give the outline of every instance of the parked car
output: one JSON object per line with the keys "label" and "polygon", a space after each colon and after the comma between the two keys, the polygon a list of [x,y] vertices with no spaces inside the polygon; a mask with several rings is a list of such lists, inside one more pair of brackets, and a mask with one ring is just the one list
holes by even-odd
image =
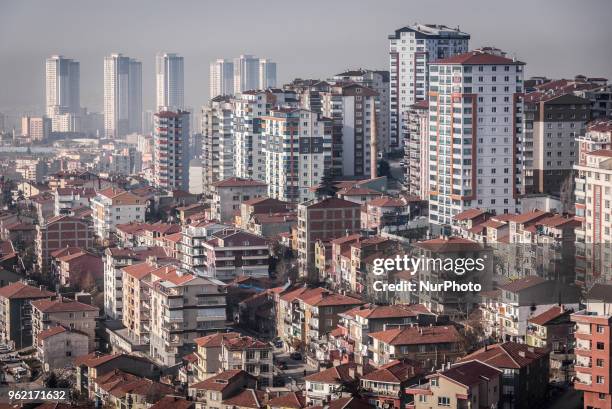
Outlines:
{"label": "parked car", "polygon": [[290,354],[290,358],[293,360],[302,360],[302,354],[298,352],[294,352]]}
{"label": "parked car", "polygon": [[284,361],[280,361],[282,362],[278,362],[277,367],[282,370],[286,370],[288,367],[286,362]]}

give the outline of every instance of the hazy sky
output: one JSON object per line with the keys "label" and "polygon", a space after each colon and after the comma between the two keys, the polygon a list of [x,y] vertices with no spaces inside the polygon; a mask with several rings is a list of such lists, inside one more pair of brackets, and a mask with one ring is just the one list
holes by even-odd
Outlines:
{"label": "hazy sky", "polygon": [[208,65],[213,59],[247,53],[270,58],[277,62],[280,83],[296,77],[324,78],[350,67],[388,69],[388,35],[399,27],[415,22],[457,25],[472,35],[470,48],[490,45],[503,49],[527,63],[527,75],[570,77],[577,73],[612,78],[612,0],[590,0],[579,2],[572,0],[439,0],[435,1],[389,0],[308,0],[304,1],[276,0],[157,1],[151,0],[54,1],[0,0],[0,112],[42,111],[44,104],[44,59],[51,54],[62,54],[81,62],[81,105],[99,111],[102,107],[103,83],[103,56],[117,51],[143,62],[143,106],[150,110],[154,103],[154,56],[157,51],[177,52],[185,57],[186,105],[200,107],[208,97]]}

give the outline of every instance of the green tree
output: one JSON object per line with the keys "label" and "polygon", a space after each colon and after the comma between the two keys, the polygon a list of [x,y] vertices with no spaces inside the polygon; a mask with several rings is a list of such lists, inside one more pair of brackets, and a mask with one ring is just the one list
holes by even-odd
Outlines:
{"label": "green tree", "polygon": [[318,199],[322,199],[326,197],[331,197],[335,196],[335,195],[338,190],[334,182],[334,177],[333,173],[330,169],[326,169],[319,185],[316,190],[315,194]]}

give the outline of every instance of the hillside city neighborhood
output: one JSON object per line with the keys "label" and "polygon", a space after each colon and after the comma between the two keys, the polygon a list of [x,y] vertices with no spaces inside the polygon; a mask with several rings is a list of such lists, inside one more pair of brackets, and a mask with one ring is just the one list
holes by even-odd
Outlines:
{"label": "hillside city neighborhood", "polygon": [[[3,407],[155,409],[437,409],[612,409],[612,84],[606,79],[577,74],[571,78],[526,77],[528,62],[493,46],[473,48],[471,34],[454,25],[416,23],[387,29],[388,67],[347,67],[322,78],[300,78],[277,84],[277,63],[271,58],[245,54],[209,62],[210,99],[201,109],[185,106],[184,66],[190,61],[177,53],[161,52],[155,56],[155,110],[143,109],[142,62],[118,52],[99,58],[104,67],[104,112],[93,112],[82,106],[79,55],[41,55],[45,72],[45,112],[0,118],[0,390],[68,389],[65,400],[25,402],[1,396]],[[440,284],[450,280],[478,283],[482,291],[401,290],[406,283]],[[399,259],[433,260],[432,269],[403,268]],[[483,266],[475,275],[457,269],[476,260]],[[456,267],[448,269],[435,260],[450,261]]]}

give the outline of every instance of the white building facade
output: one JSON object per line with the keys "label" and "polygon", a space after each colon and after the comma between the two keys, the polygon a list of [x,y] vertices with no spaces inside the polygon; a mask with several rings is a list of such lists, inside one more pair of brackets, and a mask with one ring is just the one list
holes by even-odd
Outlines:
{"label": "white building facade", "polygon": [[455,28],[451,28],[443,25],[427,24],[416,24],[398,29],[389,36],[390,72],[390,141],[391,147],[398,147],[401,142],[401,126],[403,117],[410,106],[419,101],[427,98],[428,76],[427,66],[431,62],[468,51],[468,44],[470,35]]}
{"label": "white building facade", "polygon": [[52,121],[52,130],[56,132],[75,132],[79,131],[78,126],[79,122],[76,118],[80,116],[80,66],[79,62],[59,55],[54,55],[46,60],[46,114]]}
{"label": "white building facade", "polygon": [[517,193],[520,183],[517,155],[522,109],[523,75],[524,63],[477,50],[431,63],[429,71],[429,216],[431,223],[450,225],[453,216],[469,208],[477,207],[499,214],[521,212],[517,207]]}
{"label": "white building facade", "polygon": [[156,86],[157,88],[156,101],[157,110],[180,110],[184,109],[184,61],[183,57],[172,53],[160,53],[156,55]]}

